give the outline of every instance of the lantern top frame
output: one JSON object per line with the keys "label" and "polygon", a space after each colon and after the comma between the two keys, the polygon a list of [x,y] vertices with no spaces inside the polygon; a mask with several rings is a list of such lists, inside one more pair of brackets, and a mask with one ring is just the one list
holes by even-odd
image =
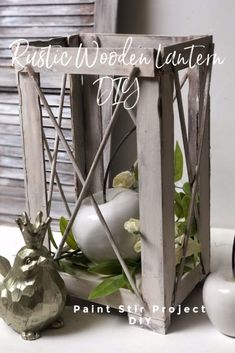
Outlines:
{"label": "lantern top frame", "polygon": [[[41,73],[47,71],[61,73],[91,75],[111,75],[128,76],[133,66],[140,68],[139,69],[138,77],[155,77],[163,72],[172,71],[172,64],[177,71],[194,66],[198,63],[210,62],[212,40],[212,36],[196,36],[174,37],[146,35],[131,35],[82,33],[68,37],[55,38],[45,41],[35,41],[31,42],[26,45],[18,43],[12,47],[13,55],[13,62],[17,71],[24,71],[24,67],[30,64],[36,73]],[[114,63],[109,63],[107,58],[111,56],[114,52],[119,59]],[[87,60],[79,59],[87,55]]]}

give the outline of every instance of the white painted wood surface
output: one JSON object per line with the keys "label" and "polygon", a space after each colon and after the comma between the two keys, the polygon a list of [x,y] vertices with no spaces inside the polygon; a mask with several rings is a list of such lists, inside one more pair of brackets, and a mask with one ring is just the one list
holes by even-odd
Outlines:
{"label": "white painted wood surface", "polygon": [[37,213],[41,210],[45,217],[47,214],[47,201],[45,169],[42,133],[41,106],[40,108],[39,98],[27,73],[21,73],[18,75],[19,83],[19,88],[21,121],[24,153],[25,175],[26,205],[28,214],[32,220],[35,220]]}

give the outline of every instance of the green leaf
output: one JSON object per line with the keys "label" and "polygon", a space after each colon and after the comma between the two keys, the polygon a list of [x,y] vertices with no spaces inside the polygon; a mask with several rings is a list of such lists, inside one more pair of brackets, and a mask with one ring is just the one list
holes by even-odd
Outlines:
{"label": "green leaf", "polygon": [[74,268],[73,264],[64,259],[62,259],[58,261],[59,270],[62,272],[69,273],[67,274],[75,275],[76,273],[75,266]]}
{"label": "green leaf", "polygon": [[175,199],[174,197],[176,203],[178,203],[181,207],[182,204],[181,195],[182,194],[175,191],[175,197],[174,195]]}
{"label": "green leaf", "polygon": [[[72,230],[68,234],[66,242],[69,247],[74,250],[78,250],[79,249],[73,235]],[[63,235],[67,226],[68,222],[69,221],[64,218],[65,217],[61,217],[60,220],[59,224],[61,233]]]}
{"label": "green leaf", "polygon": [[184,193],[185,191],[185,194],[190,196],[191,194],[191,188],[189,183],[187,182],[185,183],[184,183],[183,187]]}
{"label": "green leaf", "polygon": [[183,217],[183,208],[177,203],[175,203],[174,207],[174,211],[177,218],[180,219]]}
{"label": "green leaf", "polygon": [[174,156],[174,181],[176,182],[182,179],[183,171],[183,155],[179,145],[178,142],[176,144]]}
{"label": "green leaf", "polygon": [[81,268],[88,269],[88,267],[91,262],[84,254],[80,253],[72,256],[70,256],[66,257],[66,260],[72,263],[76,266],[83,267]]}
{"label": "green leaf", "polygon": [[175,225],[175,236],[178,237],[183,236],[181,235],[185,234],[186,226],[186,222],[176,222]]}
{"label": "green leaf", "polygon": [[49,225],[48,231],[48,235],[51,242],[55,249],[58,249],[58,247],[55,241],[53,234],[51,230],[51,228]]}
{"label": "green leaf", "polygon": [[174,210],[176,217],[179,219],[184,217],[182,205],[181,194],[175,191]]}
{"label": "green leaf", "polygon": [[126,285],[126,280],[125,275],[121,274],[116,276],[107,278],[105,279],[97,286],[90,292],[88,299],[94,299],[107,296],[117,291],[121,288]]}
{"label": "green leaf", "polygon": [[89,267],[89,272],[96,273],[104,275],[117,275],[122,273],[122,268],[118,260],[111,260],[109,261],[105,261],[101,263],[97,264],[94,265],[94,264]]}
{"label": "green leaf", "polygon": [[192,268],[189,266],[184,266],[184,268],[183,272],[186,273],[191,272],[193,268]]}
{"label": "green leaf", "polygon": [[186,195],[185,195],[182,200],[182,203],[183,211],[185,219],[187,219],[188,216],[189,206],[191,198],[190,196]]}

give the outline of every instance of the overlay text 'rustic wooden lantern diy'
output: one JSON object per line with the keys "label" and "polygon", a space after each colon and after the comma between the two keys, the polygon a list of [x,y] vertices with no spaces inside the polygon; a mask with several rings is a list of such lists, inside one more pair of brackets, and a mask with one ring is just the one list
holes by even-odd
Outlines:
{"label": "overlay text 'rustic wooden lantern diy'", "polygon": [[[121,103],[113,107],[111,103],[98,108],[96,100],[98,88],[92,84],[97,77],[106,76],[114,77],[123,76],[128,78],[127,86],[137,77],[140,87],[140,94],[135,113],[129,112],[136,127],[137,153],[139,177],[139,203],[142,240],[140,284],[136,284],[118,250],[105,221],[94,198],[92,202],[125,274],[129,280],[133,291],[121,288],[118,293],[94,301],[116,308],[120,305],[143,306],[143,310],[131,313],[142,326],[148,327],[144,317],[151,317],[150,328],[164,334],[169,326],[171,314],[167,308],[180,304],[192,290],[209,272],[209,252],[210,230],[209,207],[210,192],[209,131],[209,90],[212,64],[209,58],[213,51],[212,38],[208,36],[200,37],[179,37],[133,36],[128,58],[134,53],[137,57],[142,53],[148,60],[133,66],[120,63],[113,65],[102,65],[98,60],[92,67],[88,67],[85,62],[79,67],[75,66],[76,55],[80,43],[84,44],[81,51],[87,50],[88,60],[93,58],[98,49],[98,59],[103,52],[110,56],[111,50],[121,54],[128,35],[82,34],[66,38],[53,39],[48,42],[31,42],[27,53],[21,55],[16,66],[21,102],[21,119],[24,148],[26,194],[27,198],[27,210],[33,219],[39,210],[50,213],[53,187],[62,197],[70,216],[69,229],[85,195],[102,189],[104,170],[110,154],[110,138],[115,123],[118,119]],[[175,257],[174,174],[174,104],[178,107],[188,180],[191,188],[191,196],[183,247],[183,254],[177,273]],[[60,183],[60,176],[56,168],[56,158],[62,149],[68,154],[68,160],[75,173],[74,186],[75,204],[72,211]],[[69,293],[80,298],[87,299],[89,292],[97,283],[97,277],[80,272],[75,276],[64,274]],[[201,245],[200,261],[191,272],[183,273],[187,249],[193,217],[197,220],[198,230],[197,235]],[[61,99],[59,103],[59,114],[51,102],[50,92],[44,92],[40,87],[40,75],[51,72],[62,77]],[[33,63],[27,64],[27,54],[33,55],[51,45],[49,56],[50,68],[40,67]],[[63,107],[67,103],[66,109],[71,109],[72,131],[70,142],[63,121]],[[72,58],[68,65],[53,62],[53,56],[66,52]],[[182,87],[187,79],[188,85],[188,118],[186,122],[184,108],[185,98],[182,93]],[[48,129],[55,128],[55,138],[53,145],[48,137]],[[45,175],[45,163],[51,163],[51,175]],[[176,64],[172,64],[173,58],[172,53],[181,58]],[[187,73],[181,82],[180,72],[187,69]],[[167,309],[153,312],[153,306]],[[194,64],[199,55],[203,64]],[[66,75],[70,77],[70,84],[66,85]],[[99,49],[94,48],[94,39],[99,45]],[[119,98],[120,102],[125,96],[124,92]],[[63,248],[63,241],[58,252]]]}

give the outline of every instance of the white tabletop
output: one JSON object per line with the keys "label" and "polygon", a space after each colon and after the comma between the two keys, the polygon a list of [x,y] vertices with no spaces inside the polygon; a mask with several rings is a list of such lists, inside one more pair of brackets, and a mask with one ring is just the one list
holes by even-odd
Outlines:
{"label": "white tabletop", "polygon": [[[165,336],[133,326],[128,325],[127,316],[119,314],[115,311],[110,314],[73,314],[73,307],[66,307],[64,314],[65,327],[59,330],[47,330],[42,333],[42,337],[38,341],[29,342],[23,341],[20,336],[13,331],[0,319],[0,353],[41,353],[66,353],[70,352],[89,353],[95,352],[96,353],[148,353],[152,352],[177,353],[204,353],[234,352],[235,346],[235,340],[225,336],[215,330],[209,321],[206,315],[201,313],[197,314],[191,313],[173,317],[173,321],[169,333]],[[212,270],[214,270],[219,266],[221,266],[221,262],[230,261],[231,245],[233,240],[234,232],[230,230],[212,229]],[[13,228],[0,227],[1,239],[5,239],[1,245],[1,255],[13,259],[14,255],[23,243],[21,236],[17,230]],[[201,292],[201,288],[196,288],[183,305],[191,307],[202,305]],[[78,299],[75,304],[79,304]]]}

